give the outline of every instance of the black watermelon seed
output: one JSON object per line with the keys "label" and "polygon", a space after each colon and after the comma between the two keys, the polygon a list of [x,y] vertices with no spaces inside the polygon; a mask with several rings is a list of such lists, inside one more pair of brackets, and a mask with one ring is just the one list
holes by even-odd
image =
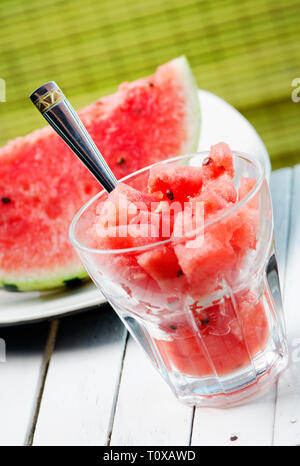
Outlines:
{"label": "black watermelon seed", "polygon": [[177,277],[181,277],[183,274],[183,272],[180,268],[177,273]]}
{"label": "black watermelon seed", "polygon": [[117,161],[117,165],[123,165],[125,162],[126,161],[124,157],[120,157]]}
{"label": "black watermelon seed", "polygon": [[201,323],[202,325],[206,325],[209,324],[210,320],[210,319],[208,316],[207,318],[201,319]]}
{"label": "black watermelon seed", "polygon": [[83,281],[83,280],[77,277],[72,279],[66,280],[64,280],[64,283],[68,289],[73,289],[78,287],[82,285]]}
{"label": "black watermelon seed", "polygon": [[203,160],[202,165],[203,165],[205,166],[211,163],[212,161],[213,160],[209,157],[207,157]]}
{"label": "black watermelon seed", "polygon": [[174,195],[172,191],[170,190],[166,190],[166,195],[168,199],[172,201],[174,199]]}
{"label": "black watermelon seed", "polygon": [[8,197],[2,197],[1,200],[3,204],[7,204],[11,202],[11,199]]}
{"label": "black watermelon seed", "polygon": [[154,83],[150,82],[149,83],[149,87],[154,87]]}
{"label": "black watermelon seed", "polygon": [[7,291],[14,292],[18,292],[20,291],[17,286],[18,285],[12,284],[8,284],[4,283],[3,286],[3,288]]}
{"label": "black watermelon seed", "polygon": [[235,435],[230,437],[230,441],[236,441],[238,438],[239,437]]}
{"label": "black watermelon seed", "polygon": [[169,329],[176,330],[177,328],[177,327],[173,325],[168,326],[171,328]]}

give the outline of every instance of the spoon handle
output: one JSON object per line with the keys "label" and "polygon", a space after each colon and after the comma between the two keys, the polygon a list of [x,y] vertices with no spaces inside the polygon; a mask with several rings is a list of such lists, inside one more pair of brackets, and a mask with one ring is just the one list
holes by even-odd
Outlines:
{"label": "spoon handle", "polygon": [[101,154],[81,121],[68,100],[55,82],[51,81],[43,85],[34,91],[30,96],[31,100],[47,121],[70,148],[80,159],[101,184],[107,192],[111,192],[117,185],[117,180]]}

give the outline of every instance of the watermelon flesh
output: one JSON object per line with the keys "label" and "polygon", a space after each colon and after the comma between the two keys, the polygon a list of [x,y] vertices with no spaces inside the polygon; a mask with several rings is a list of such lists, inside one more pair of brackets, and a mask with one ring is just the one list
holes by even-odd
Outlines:
{"label": "watermelon flesh", "polygon": [[232,179],[234,175],[234,169],[233,164],[232,153],[230,147],[222,142],[213,146],[212,147],[209,156],[203,163],[203,177],[207,180],[216,178],[222,174],[226,173]]}
{"label": "watermelon flesh", "polygon": [[177,166],[165,164],[164,166],[156,165],[151,169],[148,182],[148,188],[150,193],[160,193],[160,198],[166,200],[182,202],[187,201],[187,196],[193,197],[201,192],[202,184],[202,169],[199,167],[195,167],[192,171],[189,167]]}
{"label": "watermelon flesh", "polygon": [[[150,168],[147,187],[144,179],[141,185],[145,186],[143,192],[121,184],[108,197],[93,220],[90,232],[99,249],[109,249],[123,247],[147,246],[141,250],[116,251],[97,257],[99,270],[109,269],[109,278],[120,286],[128,297],[125,307],[143,315],[155,342],[156,347],[168,370],[182,373],[192,377],[227,374],[240,369],[251,363],[251,358],[264,348],[269,337],[269,330],[266,312],[266,298],[261,292],[252,290],[249,282],[240,287],[239,274],[249,254],[256,249],[259,221],[259,203],[258,194],[249,201],[239,204],[255,187],[256,179],[240,177],[238,190],[233,182],[234,168],[231,150],[224,142],[211,148],[208,160],[204,160],[202,167],[181,166],[164,163],[160,163]],[[128,203],[127,210],[128,224],[115,222],[121,228],[135,224],[148,225],[148,236],[138,235],[132,240],[130,233],[126,238],[110,238],[110,229],[105,238],[97,235],[97,226],[105,230],[104,224],[114,223],[114,218],[102,213],[114,211],[105,207],[106,202],[118,203],[118,199],[127,193]],[[163,235],[164,214],[176,203],[180,205],[181,211],[173,210],[169,220],[172,224],[169,236]],[[202,209],[204,228],[195,231],[197,209],[199,204]],[[126,268],[121,267],[126,257]],[[142,288],[145,283],[145,296]],[[166,243],[160,242],[169,238]]]}
{"label": "watermelon flesh", "polygon": [[[0,150],[0,285],[7,289],[28,290],[40,290],[54,288],[76,282],[87,275],[68,239],[68,227],[74,215],[84,203],[102,188],[50,126],[10,142]],[[180,57],[158,68],[154,75],[129,83],[124,83],[114,95],[104,97],[80,111],[79,115],[93,139],[118,179],[145,166],[164,159],[196,150],[198,142],[200,118],[197,85],[185,57]]]}
{"label": "watermelon flesh", "polygon": [[214,292],[220,287],[219,283],[223,278],[227,278],[227,273],[232,269],[235,258],[235,254],[233,249],[229,243],[221,241],[213,235],[204,233],[203,244],[198,248],[190,244],[195,240],[188,241],[184,244],[177,245],[174,249],[182,269],[189,283],[189,289],[190,293],[193,298],[201,297]]}
{"label": "watermelon flesh", "polygon": [[162,246],[151,251],[140,254],[137,259],[139,264],[157,283],[162,291],[165,291],[169,293],[170,289],[173,288],[173,293],[183,293],[187,288],[187,281],[178,262],[178,259],[173,248],[170,248],[166,246]]}
{"label": "watermelon flesh", "polygon": [[[194,321],[198,331],[193,330],[192,326],[184,321],[177,325],[173,332],[173,340],[155,340],[158,348],[168,370],[178,370],[193,377],[215,375],[213,374],[223,375],[243,368],[251,363],[250,358],[255,356],[266,344],[269,336],[268,324],[262,298],[257,302],[251,302],[251,297],[246,295],[236,311],[231,300],[226,298],[219,303],[199,311],[197,307],[197,301],[192,305],[190,311],[193,315]],[[211,361],[207,357],[208,351]]]}

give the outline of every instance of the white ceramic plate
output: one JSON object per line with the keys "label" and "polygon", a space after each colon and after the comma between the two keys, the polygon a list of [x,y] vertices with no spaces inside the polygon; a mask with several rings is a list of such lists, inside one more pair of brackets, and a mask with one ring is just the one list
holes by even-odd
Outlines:
{"label": "white ceramic plate", "polygon": [[[72,291],[66,291],[41,293],[37,292],[19,293],[0,291],[0,326],[11,325],[39,320],[72,313],[91,308],[105,302],[103,295],[98,291],[93,283],[89,283],[84,286]],[[271,168],[267,151],[262,141],[250,123],[235,109],[225,101],[208,91],[200,90],[199,94],[202,118],[199,150],[207,150],[213,144],[220,141],[226,141],[233,150],[245,152],[260,159],[265,167],[268,180]]]}

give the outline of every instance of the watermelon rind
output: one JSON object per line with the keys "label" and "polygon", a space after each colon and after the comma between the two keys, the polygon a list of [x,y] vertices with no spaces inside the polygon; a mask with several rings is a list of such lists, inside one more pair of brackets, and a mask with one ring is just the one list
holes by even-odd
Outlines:
{"label": "watermelon rind", "polygon": [[40,280],[33,279],[25,281],[17,277],[10,276],[5,278],[0,281],[0,287],[7,291],[15,292],[30,291],[45,291],[58,289],[64,287],[67,289],[73,289],[79,286],[83,283],[88,280],[89,277],[85,269],[77,267],[75,268],[79,270],[70,270],[69,273],[62,269],[59,273],[53,273],[46,275],[41,275]]}
{"label": "watermelon rind", "polygon": [[[82,265],[77,263],[76,265],[69,264],[64,268],[57,270],[42,270],[32,276],[24,270],[22,276],[11,274],[1,274],[0,279],[0,287],[10,291],[45,291],[65,287],[69,289],[77,286],[88,279],[88,275]],[[187,131],[186,139],[182,144],[181,154],[186,154],[195,152],[198,146],[200,129],[200,108],[197,83],[189,64],[185,56],[181,56],[172,60],[168,64],[173,66],[175,75],[182,86],[183,97],[186,103],[186,122],[185,126]]]}
{"label": "watermelon rind", "polygon": [[185,56],[181,56],[171,61],[171,62],[178,72],[179,77],[183,84],[183,91],[185,95],[187,113],[186,118],[187,138],[182,147],[181,155],[192,153],[197,151],[199,143],[199,139],[201,120],[201,114],[198,93],[198,87],[197,82],[187,59]]}

